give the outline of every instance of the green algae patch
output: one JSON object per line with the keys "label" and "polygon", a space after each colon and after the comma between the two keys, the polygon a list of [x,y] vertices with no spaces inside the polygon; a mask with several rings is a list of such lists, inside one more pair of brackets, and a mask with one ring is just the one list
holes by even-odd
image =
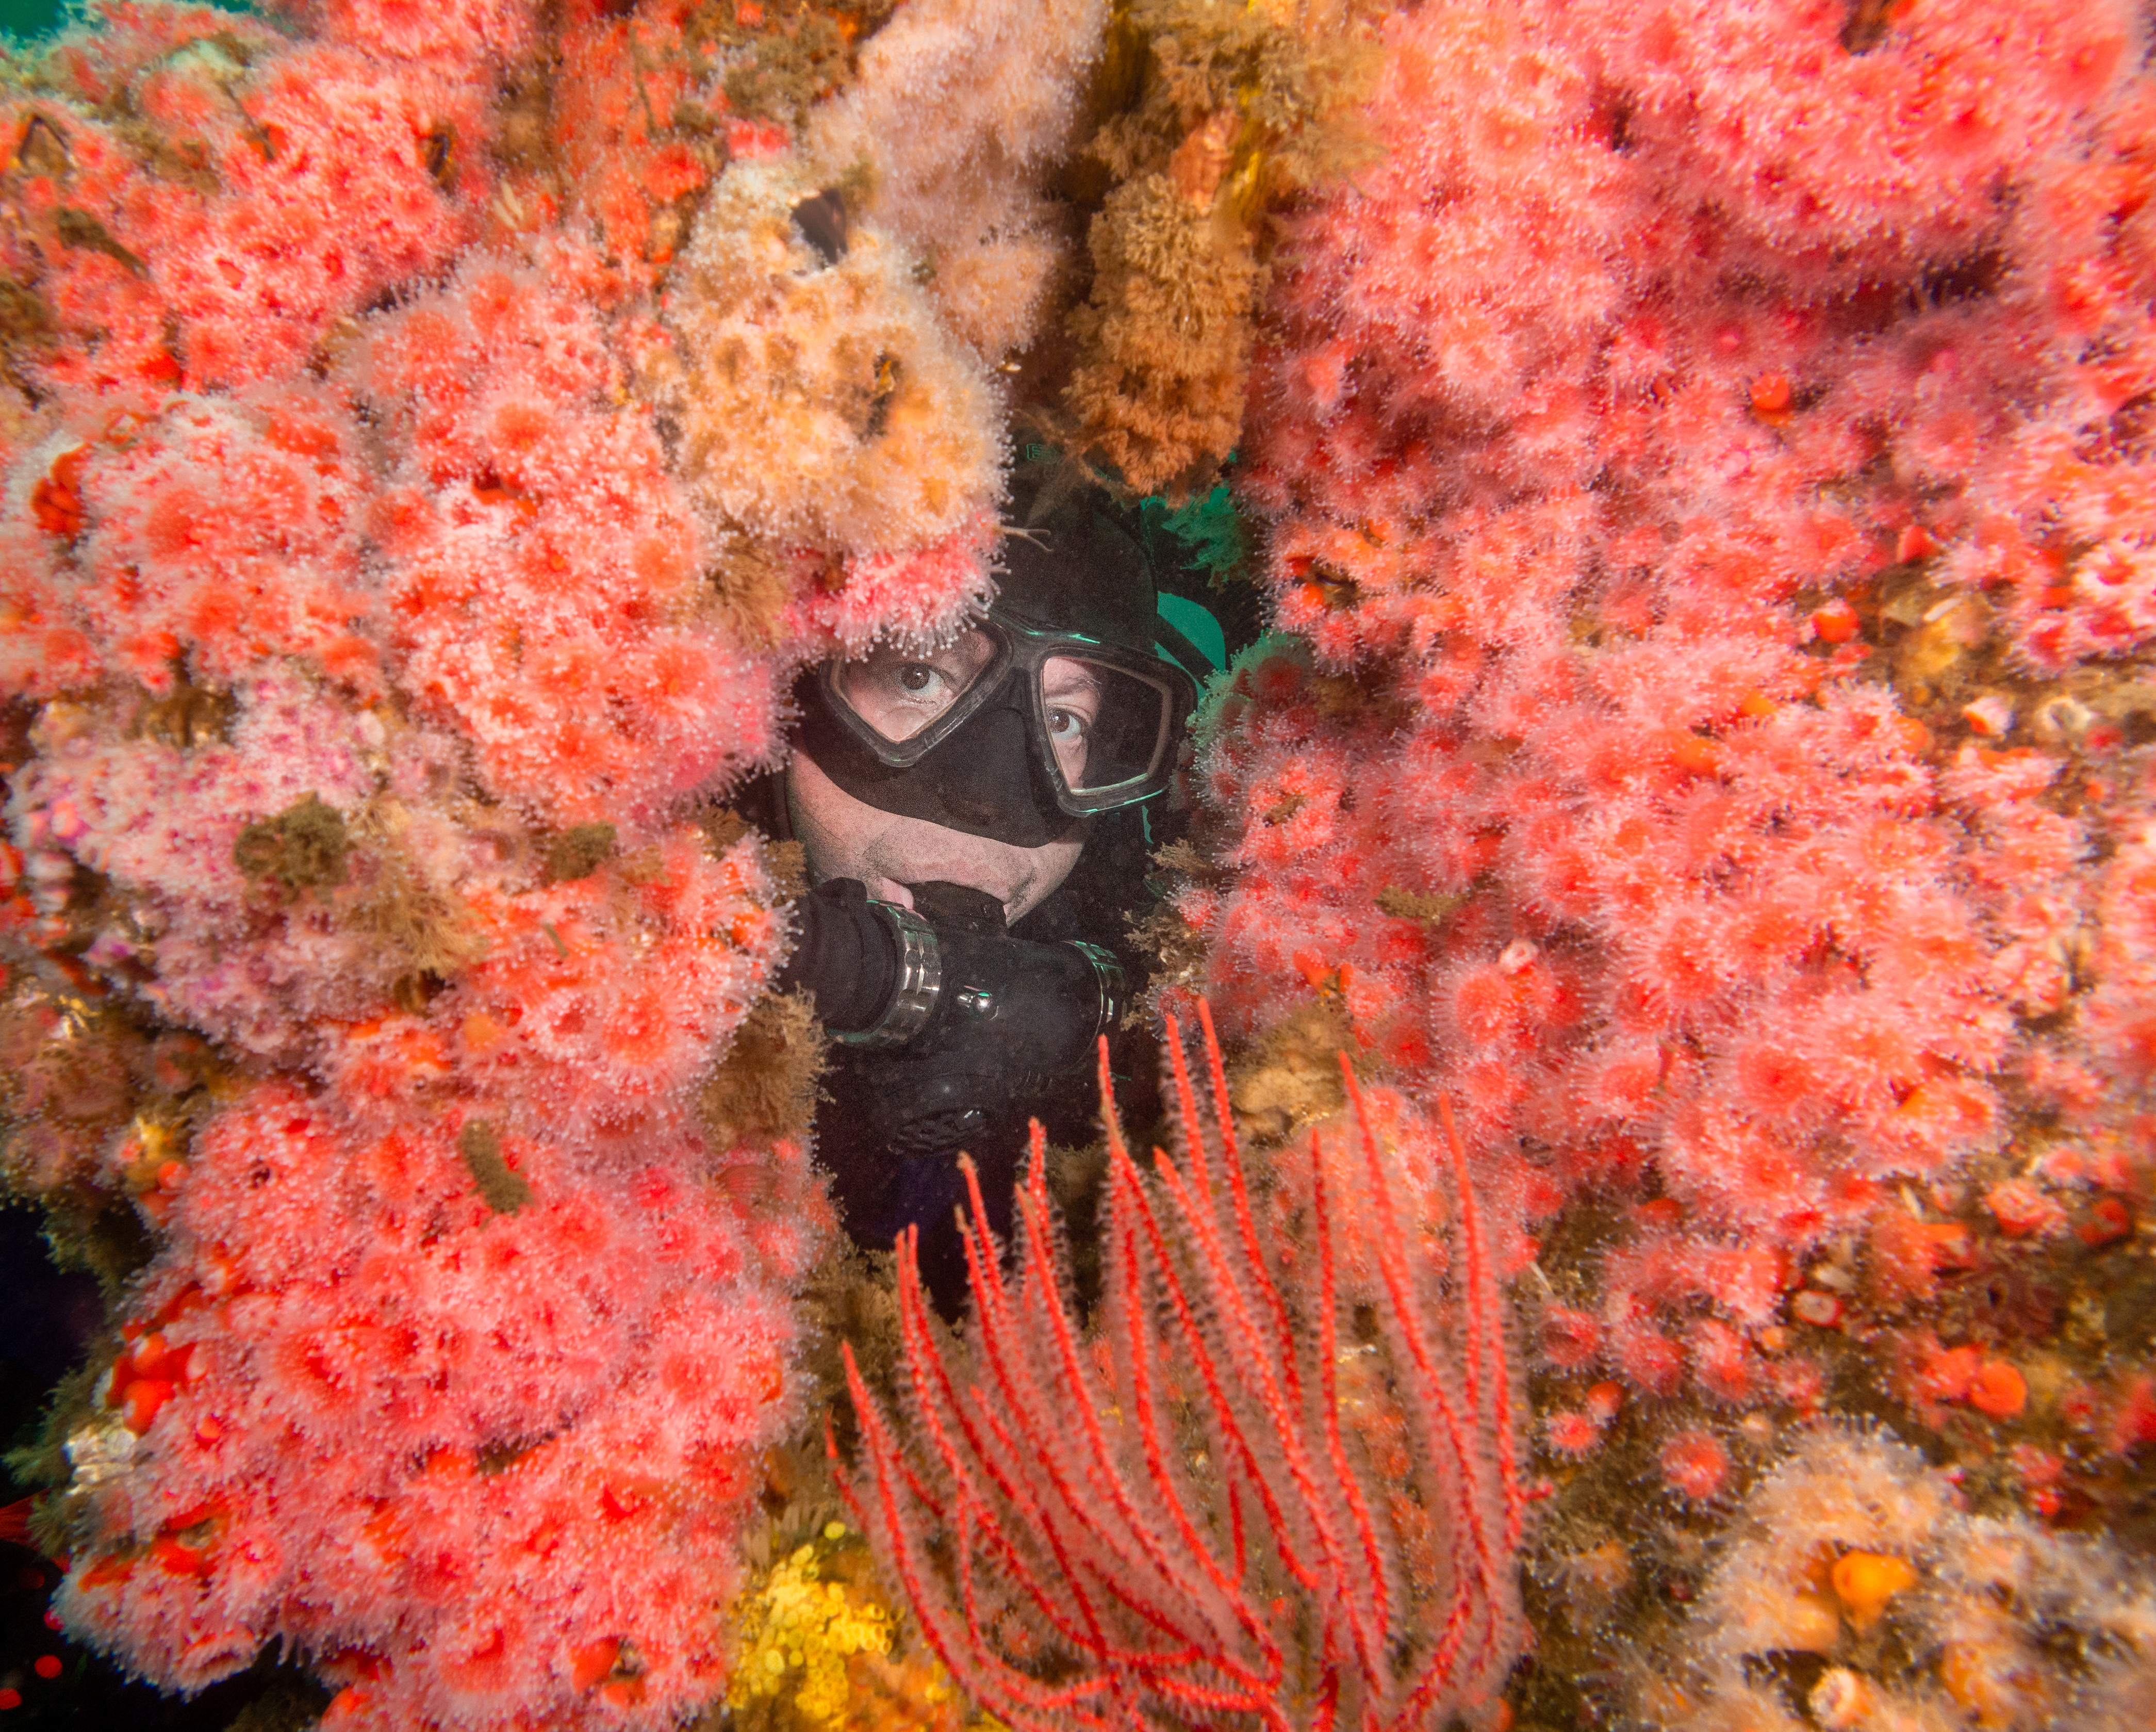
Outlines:
{"label": "green algae patch", "polygon": [[617,828],[611,823],[598,822],[575,825],[562,833],[548,847],[545,861],[547,879],[549,883],[573,881],[588,876],[616,851]]}
{"label": "green algae patch", "polygon": [[511,1168],[502,1151],[499,1133],[488,1121],[475,1119],[465,1124],[459,1138],[459,1149],[469,1172],[485,1203],[497,1214],[514,1214],[532,1198],[532,1188],[526,1180]]}
{"label": "green algae patch", "polygon": [[274,880],[292,895],[309,888],[327,888],[343,883],[347,874],[350,839],[343,815],[312,791],[274,817],[253,820],[242,830],[234,846],[234,862],[248,878]]}

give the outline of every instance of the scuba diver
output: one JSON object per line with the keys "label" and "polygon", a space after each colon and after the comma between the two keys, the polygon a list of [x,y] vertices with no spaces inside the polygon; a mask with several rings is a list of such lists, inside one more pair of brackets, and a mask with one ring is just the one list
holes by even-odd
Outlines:
{"label": "scuba diver", "polygon": [[917,1226],[923,1282],[947,1316],[962,1305],[968,1279],[955,1212],[965,1195],[959,1154],[974,1159],[993,1229],[1008,1242],[1013,1185],[1031,1118],[1060,1143],[1089,1141],[1096,1107],[1096,1042],[1118,1033],[1130,980],[1116,948],[1142,884],[1184,729],[1210,660],[1160,613],[1147,548],[1101,494],[1053,501],[1049,489],[1009,545],[1008,564],[987,615],[932,650],[884,646],[808,671],[795,690],[803,719],[769,818],[803,845],[814,890],[797,904],[798,941],[778,985],[807,988],[835,1043],[817,1123],[818,1147],[851,1236],[869,1249],[888,1250],[903,1226]]}

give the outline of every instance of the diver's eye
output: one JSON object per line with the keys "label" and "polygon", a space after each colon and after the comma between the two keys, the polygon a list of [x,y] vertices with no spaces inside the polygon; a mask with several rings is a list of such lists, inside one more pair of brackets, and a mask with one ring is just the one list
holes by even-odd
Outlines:
{"label": "diver's eye", "polygon": [[837,696],[858,717],[888,741],[911,739],[950,711],[995,660],[997,642],[983,631],[965,633],[944,647],[909,653],[883,645],[860,659],[836,663],[830,676]]}
{"label": "diver's eye", "polygon": [[1086,719],[1074,711],[1060,708],[1050,708],[1048,712],[1048,724],[1051,737],[1059,743],[1076,740],[1083,738],[1087,731]]}

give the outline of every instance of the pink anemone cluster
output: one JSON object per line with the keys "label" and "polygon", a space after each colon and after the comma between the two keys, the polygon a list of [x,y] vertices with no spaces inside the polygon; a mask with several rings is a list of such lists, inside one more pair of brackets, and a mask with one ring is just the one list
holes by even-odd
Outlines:
{"label": "pink anemone cluster", "polygon": [[[797,1141],[730,1144],[699,1108],[714,1064],[784,956],[789,923],[761,841],[710,820],[715,798],[779,755],[786,680],[837,630],[932,630],[982,593],[978,541],[877,551],[778,548],[761,627],[718,594],[719,528],[675,475],[646,381],[670,342],[657,290],[677,205],[726,161],[660,123],[690,91],[680,5],[328,0],[274,16],[112,0],[49,49],[42,80],[0,95],[0,257],[23,306],[0,428],[0,692],[11,704],[4,917],[9,1049],[74,1090],[16,1180],[42,1193],[131,1205],[157,1238],[121,1310],[124,1339],[69,1433],[68,1624],[159,1685],[191,1691],[290,1643],[336,1688],[335,1727],[671,1725],[724,1689],[726,1622],[765,1453],[801,1416],[798,1288],[830,1231],[819,1180]],[[126,1059],[140,1036],[189,1041],[186,1065]],[[80,1061],[84,1029],[130,1031],[103,1069]]]}
{"label": "pink anemone cluster", "polygon": [[1566,1364],[1613,1370],[1640,1391],[1816,1406],[1825,1379],[1787,1326],[1786,1293],[1825,1241],[1943,1207],[1927,1185],[2006,1150],[2046,1113],[2070,1106],[2092,1175],[2146,1169],[2150,976],[2141,926],[2153,784],[2136,729],[2136,667],[2156,630],[2138,588],[2150,523],[2145,407],[2156,377],[2148,174],[2156,116],[2142,20],[2126,6],[1964,4],[1880,9],[1738,3],[1637,7],[1531,0],[1502,7],[1429,5],[1389,21],[1382,86],[1367,113],[1383,157],[1297,220],[1280,261],[1253,398],[1243,496],[1270,525],[1266,572],[1281,626],[1210,699],[1190,783],[1227,880],[1183,890],[1178,906],[1211,949],[1204,989],[1245,1031],[1322,998],[1404,1087],[1463,1102],[1491,1195],[1510,1197],[1514,1265],[1533,1255],[1537,1222],[1582,1198],[1635,1205],[1590,1308],[1553,1312]]}

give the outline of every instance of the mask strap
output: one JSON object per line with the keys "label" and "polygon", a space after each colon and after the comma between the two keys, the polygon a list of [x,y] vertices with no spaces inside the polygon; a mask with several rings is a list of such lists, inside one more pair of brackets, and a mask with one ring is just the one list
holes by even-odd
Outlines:
{"label": "mask strap", "polygon": [[1164,616],[1157,616],[1153,627],[1157,646],[1168,651],[1168,655],[1201,686],[1217,671],[1211,659]]}

